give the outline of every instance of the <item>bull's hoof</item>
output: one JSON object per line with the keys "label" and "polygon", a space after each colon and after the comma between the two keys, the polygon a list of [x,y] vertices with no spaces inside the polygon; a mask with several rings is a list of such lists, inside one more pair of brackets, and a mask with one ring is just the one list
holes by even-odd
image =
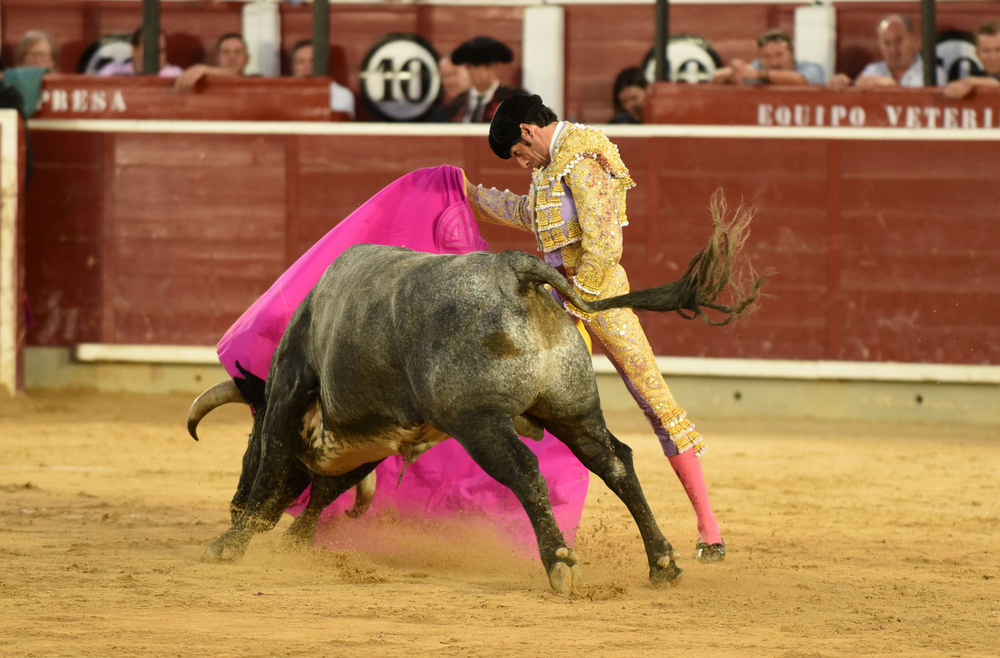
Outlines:
{"label": "bull's hoof", "polygon": [[557,562],[553,566],[549,573],[549,577],[550,585],[555,592],[561,595],[567,596],[579,591],[583,584],[582,571],[579,565],[575,564],[570,566],[563,562]]}
{"label": "bull's hoof", "polygon": [[568,595],[580,592],[583,582],[582,569],[576,561],[575,553],[564,546],[556,551],[557,560],[549,571],[549,577],[550,585],[554,591],[561,595]]}
{"label": "bull's hoof", "polygon": [[724,561],[726,551],[724,542],[711,544],[703,542],[698,542],[696,546],[696,559],[701,562],[706,563],[712,563]]}
{"label": "bull's hoof", "polygon": [[292,532],[291,528],[282,537],[282,548],[289,551],[307,551],[312,549],[314,545],[313,538],[309,533]]}
{"label": "bull's hoof", "polygon": [[678,580],[683,573],[682,569],[676,565],[672,555],[665,555],[658,560],[650,569],[650,580],[654,585],[671,584],[676,584]]}
{"label": "bull's hoof", "polygon": [[243,552],[234,549],[220,538],[205,547],[200,557],[200,561],[212,563],[229,563],[234,562],[242,557]]}

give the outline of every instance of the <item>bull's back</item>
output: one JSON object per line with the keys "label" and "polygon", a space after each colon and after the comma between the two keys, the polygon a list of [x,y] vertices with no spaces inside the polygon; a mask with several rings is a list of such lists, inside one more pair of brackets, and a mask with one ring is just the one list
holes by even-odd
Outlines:
{"label": "bull's back", "polygon": [[427,343],[441,347],[457,339],[467,340],[481,337],[527,313],[524,300],[517,290],[516,276],[496,255],[483,252],[456,255],[415,252],[401,247],[361,244],[346,250],[328,269],[312,293],[313,322],[316,338],[327,343],[323,346],[337,353],[371,344],[392,356],[402,357],[417,344]]}
{"label": "bull's back", "polygon": [[537,387],[533,385],[563,344],[575,337],[571,323],[548,295],[533,288],[521,290],[509,258],[483,252],[459,255],[436,255],[377,245],[357,245],[347,250],[332,264],[311,294],[315,367],[330,376],[334,395],[347,409],[369,404],[423,407],[472,399],[485,404],[509,404],[512,399],[530,399]]}

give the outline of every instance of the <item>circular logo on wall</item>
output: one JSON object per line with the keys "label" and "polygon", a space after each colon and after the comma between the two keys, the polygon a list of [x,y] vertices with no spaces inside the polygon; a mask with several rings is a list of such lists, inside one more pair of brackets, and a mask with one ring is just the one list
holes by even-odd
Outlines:
{"label": "circular logo on wall", "polygon": [[111,62],[124,63],[132,58],[131,35],[122,34],[104,36],[93,43],[85,50],[77,64],[77,73],[88,74],[95,74],[102,68]]}
{"label": "circular logo on wall", "polygon": [[947,80],[952,81],[972,75],[984,75],[983,67],[975,52],[976,48],[975,38],[971,33],[959,31],[949,31],[939,35],[935,48],[935,52],[939,63],[944,69],[947,75]]}
{"label": "circular logo on wall", "polygon": [[441,77],[438,68],[439,56],[432,46],[419,36],[410,34],[392,34],[385,37],[373,46],[364,59],[360,73],[360,92],[365,105],[377,118],[396,121],[412,121],[426,118],[438,97],[441,87]]}
{"label": "circular logo on wall", "polygon": [[[671,35],[667,47],[668,70],[667,79],[674,82],[701,83],[710,81],[715,71],[723,65],[722,60],[706,39],[690,34]],[[655,63],[654,50],[652,47],[644,60],[643,69],[648,80],[655,80]]]}

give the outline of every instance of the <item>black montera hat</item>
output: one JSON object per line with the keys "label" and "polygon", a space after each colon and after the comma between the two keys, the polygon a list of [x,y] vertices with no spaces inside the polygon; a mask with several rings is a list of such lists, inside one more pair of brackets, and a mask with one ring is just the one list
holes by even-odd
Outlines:
{"label": "black montera hat", "polygon": [[513,52],[507,45],[489,36],[477,36],[461,44],[452,52],[451,57],[452,62],[457,65],[486,65],[494,63],[511,63],[513,59]]}
{"label": "black montera hat", "polygon": [[521,125],[531,110],[542,105],[542,100],[538,95],[514,94],[501,102],[496,111],[491,122],[489,134],[489,144],[494,153],[502,159],[510,159],[510,149],[521,140]]}

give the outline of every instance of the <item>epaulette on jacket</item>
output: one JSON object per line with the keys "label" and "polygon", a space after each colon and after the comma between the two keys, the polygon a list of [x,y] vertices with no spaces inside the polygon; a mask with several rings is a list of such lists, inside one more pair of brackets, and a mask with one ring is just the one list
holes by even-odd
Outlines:
{"label": "epaulette on jacket", "polygon": [[[628,224],[625,208],[625,192],[636,185],[622,161],[617,148],[599,129],[570,123],[565,127],[552,162],[546,167],[534,173],[536,234],[542,251],[549,252],[582,239],[582,232],[578,218],[562,218],[563,198],[565,194],[562,182],[582,160],[589,159],[597,163],[610,177],[613,191],[618,198],[621,215],[616,220],[622,228]],[[587,195],[591,190],[574,190],[574,196]]]}

